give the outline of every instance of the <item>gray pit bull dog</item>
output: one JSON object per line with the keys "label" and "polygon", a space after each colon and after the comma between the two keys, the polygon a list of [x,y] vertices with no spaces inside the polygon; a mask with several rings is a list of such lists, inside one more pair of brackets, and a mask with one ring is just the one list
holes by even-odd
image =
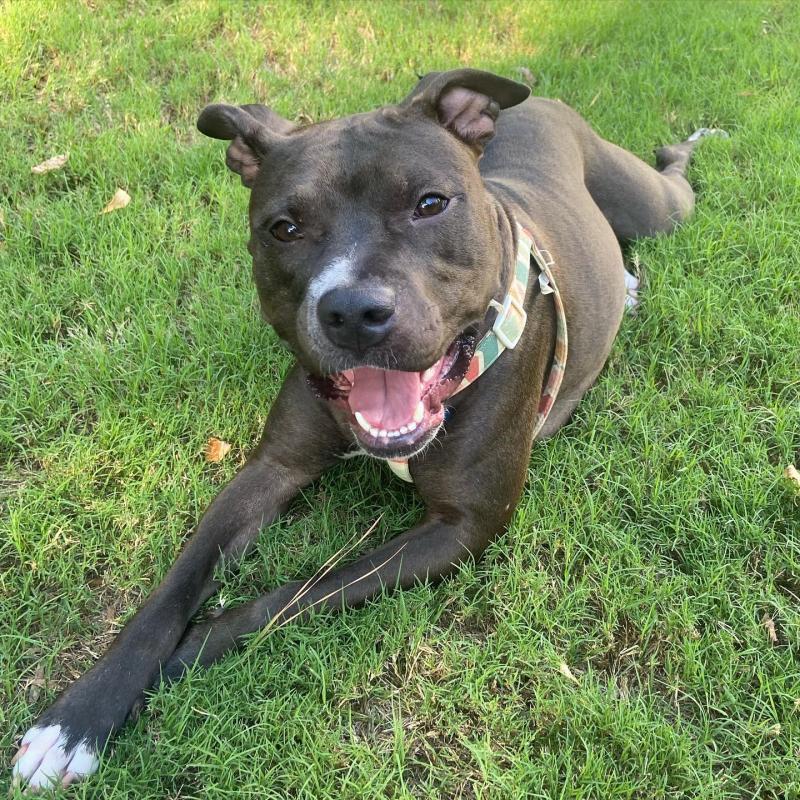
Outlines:
{"label": "gray pit bull dog", "polygon": [[[635,302],[635,280],[625,272],[619,241],[670,231],[693,210],[693,192],[684,175],[696,138],[658,151],[658,170],[596,135],[579,115],[562,103],[529,96],[528,87],[486,72],[463,69],[426,75],[402,102],[372,112],[298,127],[261,105],[211,105],[201,113],[197,127],[208,136],[229,141],[227,164],[251,190],[249,212],[254,278],[265,317],[297,358],[270,412],[262,439],[241,471],[212,503],[170,571],[96,665],[63,692],[23,738],[13,769],[17,780],[35,788],[77,781],[96,770],[100,751],[158,680],[178,678],[189,664],[208,666],[266,624],[300,619],[312,608],[357,607],[387,588],[408,587],[447,576],[465,559],[476,559],[505,528],[520,496],[534,439],[550,436],[563,425],[605,364],[627,302]],[[198,609],[217,589],[211,575],[220,559],[233,564],[300,491],[341,457],[357,452],[392,461],[396,470],[412,479],[427,508],[419,524],[350,564],[318,573],[316,581],[294,581],[215,618],[191,622]],[[447,435],[428,447],[445,424]]]}

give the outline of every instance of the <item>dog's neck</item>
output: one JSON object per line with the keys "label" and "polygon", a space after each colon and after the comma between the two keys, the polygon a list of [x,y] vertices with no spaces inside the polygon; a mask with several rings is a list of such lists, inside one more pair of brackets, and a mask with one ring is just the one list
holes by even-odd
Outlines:
{"label": "dog's neck", "polygon": [[498,258],[498,266],[499,282],[493,297],[495,301],[501,302],[505,296],[511,283],[516,259],[517,244],[516,239],[516,224],[511,210],[494,194],[487,188],[487,193],[491,199],[496,226],[497,236],[497,241],[494,247]]}

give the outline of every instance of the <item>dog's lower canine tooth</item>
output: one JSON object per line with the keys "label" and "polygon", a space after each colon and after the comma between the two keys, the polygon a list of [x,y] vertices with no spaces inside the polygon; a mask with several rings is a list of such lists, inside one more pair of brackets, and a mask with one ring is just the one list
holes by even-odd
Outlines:
{"label": "dog's lower canine tooth", "polygon": [[425,411],[423,402],[420,400],[414,414],[414,422],[418,424],[422,422],[424,415]]}
{"label": "dog's lower canine tooth", "polygon": [[404,425],[399,429],[399,433],[401,434],[405,434],[408,433],[408,427]]}
{"label": "dog's lower canine tooth", "polygon": [[426,382],[432,379],[436,372],[435,366],[430,368],[429,368],[423,372],[422,377],[422,381]]}
{"label": "dog's lower canine tooth", "polygon": [[361,413],[361,412],[356,411],[354,415],[357,422],[361,428],[367,432],[371,431],[370,430],[370,426],[369,424]]}
{"label": "dog's lower canine tooth", "polygon": [[407,426],[408,430],[408,432],[412,432],[413,431],[417,428],[417,424],[416,422],[412,422]]}

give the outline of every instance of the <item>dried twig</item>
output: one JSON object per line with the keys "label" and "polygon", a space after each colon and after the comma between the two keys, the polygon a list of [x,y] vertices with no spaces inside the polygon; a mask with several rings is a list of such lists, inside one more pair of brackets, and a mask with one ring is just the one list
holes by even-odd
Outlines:
{"label": "dried twig", "polygon": [[[339,593],[381,570],[387,564],[403,551],[407,543],[403,543],[398,549],[382,562],[365,573],[344,585],[337,588],[310,604],[300,609],[292,615],[278,622],[274,627],[279,627],[292,621],[306,611],[324,602]],[[289,607],[292,603],[289,603],[274,616],[270,621],[278,619]]]}
{"label": "dried twig", "polygon": [[[355,534],[337,551],[325,561],[317,571],[302,585],[288,602],[275,614],[268,620],[266,624],[253,639],[253,644],[257,644],[262,641],[271,630],[292,620],[305,610],[321,603],[337,592],[347,587],[341,587],[332,593],[316,601],[287,619],[281,620],[282,615],[293,605],[304,597],[345,558],[373,532],[382,518],[381,514],[365,532],[355,539]],[[348,586],[372,574],[374,569],[349,584]],[[385,565],[388,561],[378,567],[379,568]],[[401,551],[399,549],[392,557]]]}

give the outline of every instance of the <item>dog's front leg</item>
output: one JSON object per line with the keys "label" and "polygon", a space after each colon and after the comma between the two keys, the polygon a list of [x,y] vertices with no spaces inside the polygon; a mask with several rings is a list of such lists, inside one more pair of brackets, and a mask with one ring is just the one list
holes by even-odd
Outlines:
{"label": "dog's front leg", "polygon": [[[190,665],[209,666],[226,652],[243,644],[243,637],[267,626],[271,628],[302,618],[312,609],[326,608],[333,610],[357,607],[386,590],[410,587],[419,582],[436,581],[453,572],[463,562],[480,557],[489,542],[503,530],[513,512],[524,482],[530,449],[530,436],[526,436],[526,422],[521,420],[517,436],[502,451],[485,446],[467,429],[461,436],[451,434],[444,449],[432,449],[414,472],[418,488],[427,505],[425,516],[420,524],[346,566],[333,570],[315,580],[292,582],[248,603],[225,612],[216,618],[190,627],[163,673],[174,680]],[[494,432],[487,429],[482,432],[489,442]],[[527,422],[529,434],[533,422]]]}
{"label": "dog's front leg", "polygon": [[457,517],[449,518],[436,514],[429,514],[424,522],[343,568],[337,569],[317,581],[296,581],[285,585],[255,600],[227,611],[216,618],[191,627],[163,671],[171,679],[177,679],[189,665],[209,666],[227,652],[243,644],[243,637],[268,625],[277,626],[296,620],[313,608],[340,610],[343,606],[354,609],[387,589],[408,588],[419,582],[435,581],[454,571],[460,563],[480,555],[491,537],[503,528],[498,522],[486,527],[476,518]]}
{"label": "dog's front leg", "polygon": [[300,369],[295,369],[284,385],[269,416],[261,442],[244,467],[212,503],[171,569],[117,638],[107,653],[84,675],[64,691],[24,736],[14,769],[15,779],[36,787],[76,780],[96,770],[98,754],[114,731],[119,729],[145,690],[153,685],[183,634],[188,621],[213,587],[212,573],[222,553],[226,558],[242,554],[251,540],[283,510],[298,490],[318,476],[333,460],[344,444],[341,434],[321,403],[311,396]]}

